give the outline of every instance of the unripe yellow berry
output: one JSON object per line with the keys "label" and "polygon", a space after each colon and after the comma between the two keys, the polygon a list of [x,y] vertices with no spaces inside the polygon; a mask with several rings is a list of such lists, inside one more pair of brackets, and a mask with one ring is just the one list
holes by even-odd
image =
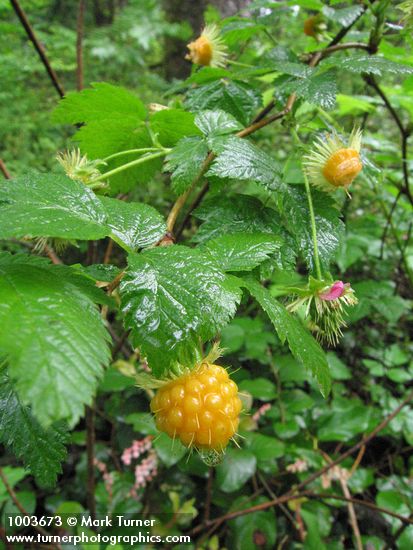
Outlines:
{"label": "unripe yellow berry", "polygon": [[312,16],[308,18],[307,18],[304,23],[304,35],[305,33],[308,37],[309,36],[315,37],[317,33],[315,28],[317,23],[317,16]]}
{"label": "unripe yellow berry", "polygon": [[201,65],[205,66],[209,66],[211,63],[213,53],[212,46],[210,42],[207,37],[201,35],[198,39],[188,44],[189,54],[190,59],[195,63]]}
{"label": "unripe yellow berry", "polygon": [[350,185],[352,182],[362,169],[362,164],[359,153],[356,150],[347,148],[348,149],[343,148],[333,153],[326,163],[323,168],[323,174],[327,181],[336,187],[344,187]]}
{"label": "unripe yellow berry", "polygon": [[238,417],[243,406],[238,396],[238,387],[229,377],[227,371],[222,367],[208,363],[204,363],[189,373],[169,382],[159,389],[151,402],[151,409],[155,416],[157,428],[170,436],[179,438],[183,445],[189,447],[194,446],[203,450],[222,451],[235,434],[239,423]]}

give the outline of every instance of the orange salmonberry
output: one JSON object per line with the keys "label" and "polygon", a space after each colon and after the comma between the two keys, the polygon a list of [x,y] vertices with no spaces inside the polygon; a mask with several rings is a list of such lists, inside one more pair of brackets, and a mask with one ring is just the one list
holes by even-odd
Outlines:
{"label": "orange salmonberry", "polygon": [[332,154],[324,166],[323,170],[323,174],[327,181],[336,187],[344,187],[349,185],[361,171],[363,167],[358,151],[347,148],[345,149],[341,149]]}
{"label": "orange salmonberry", "polygon": [[195,447],[202,450],[222,451],[236,432],[239,422],[239,416],[242,406],[236,383],[230,379],[228,373],[224,368],[217,365],[204,362],[192,371],[168,382],[158,390],[151,402],[151,410],[155,416],[157,428],[161,431],[166,433],[172,438],[177,437],[187,447]]}

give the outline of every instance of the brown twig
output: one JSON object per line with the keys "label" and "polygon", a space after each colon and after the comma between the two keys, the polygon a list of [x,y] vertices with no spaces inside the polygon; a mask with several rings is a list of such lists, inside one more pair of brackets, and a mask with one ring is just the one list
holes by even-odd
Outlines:
{"label": "brown twig", "polygon": [[[7,492],[15,505],[22,515],[30,517],[33,515],[29,514],[26,509],[22,505],[13,489],[10,485],[6,476],[2,468],[0,466],[0,478],[5,487]],[[49,532],[39,525],[32,525],[33,529],[42,535],[48,537],[53,537]],[[61,546],[56,544],[55,547],[60,550],[61,550]]]}
{"label": "brown twig", "polygon": [[206,491],[206,495],[204,513],[204,521],[208,521],[210,518],[210,510],[212,495],[212,489],[214,474],[214,470],[211,466],[208,471],[207,487]]}
{"label": "brown twig", "polygon": [[110,237],[108,241],[108,242],[104,256],[103,263],[106,264],[110,263],[110,260],[113,249],[114,242]]}
{"label": "brown twig", "polygon": [[[362,447],[359,452],[357,457],[353,465],[349,475],[348,475],[346,470],[342,469],[342,474],[346,474],[347,476],[338,474],[337,476],[339,480],[343,493],[347,500],[347,506],[350,524],[352,528],[356,542],[357,550],[363,550],[362,542],[356,514],[350,491],[348,487],[347,481],[353,474],[357,468],[361,460],[362,455],[363,456],[365,447]],[[328,463],[333,462],[326,452],[322,452],[323,455],[328,462]]]}
{"label": "brown twig", "polygon": [[107,289],[107,293],[110,295],[119,285],[121,281],[125,274],[125,271],[123,271],[118,274],[108,286]]}
{"label": "brown twig", "polygon": [[[275,499],[246,509],[233,512],[224,515],[196,527],[191,533],[194,534],[207,528],[215,522],[220,521],[220,522],[258,511],[264,510],[303,496],[309,496],[304,493],[300,493],[301,490],[347,458],[357,451],[361,448],[366,446],[376,435],[386,427],[413,398],[413,392],[411,392],[399,406],[380,423],[376,427],[372,432],[364,437],[359,442],[343,453],[336,459],[305,479],[285,494]],[[358,501],[352,498],[352,502],[372,508],[397,518],[404,522],[413,524],[413,520],[397,515],[390,511],[385,511],[370,503],[365,503],[365,501]],[[340,498],[336,495],[330,498]],[[325,499],[328,496],[324,495]],[[342,500],[346,497],[341,497]]]}
{"label": "brown twig", "polygon": [[44,251],[49,258],[52,262],[52,263],[56,265],[63,264],[62,260],[60,259],[54,250],[50,245],[46,244],[44,246]]}
{"label": "brown twig", "polygon": [[6,179],[11,179],[11,176],[7,169],[6,165],[5,164],[1,158],[0,159],[0,170]]}
{"label": "brown twig", "polygon": [[79,3],[77,19],[77,28],[76,51],[77,67],[76,72],[77,90],[79,91],[83,89],[84,85],[84,76],[83,53],[83,44],[84,22],[84,16],[85,10],[86,0],[79,0]]}
{"label": "brown twig", "polygon": [[86,407],[86,441],[87,463],[87,504],[92,520],[96,519],[95,481],[95,473],[94,469],[95,467],[94,462],[95,458],[94,454],[95,436],[95,415],[94,410],[90,407]]}
{"label": "brown twig", "polygon": [[24,11],[17,0],[10,0],[15,12],[23,26],[30,40],[34,46],[50,78],[54,87],[61,98],[64,97],[65,93],[64,89],[50,63],[43,47],[36,35]]}
{"label": "brown twig", "polygon": [[410,130],[406,127],[404,125],[399,115],[384,92],[378,84],[373,76],[369,75],[365,75],[364,78],[367,84],[373,88],[382,100],[386,108],[400,131],[401,139],[401,154],[402,162],[403,182],[402,191],[406,196],[413,207],[413,196],[410,188],[408,166],[408,139],[410,135]]}

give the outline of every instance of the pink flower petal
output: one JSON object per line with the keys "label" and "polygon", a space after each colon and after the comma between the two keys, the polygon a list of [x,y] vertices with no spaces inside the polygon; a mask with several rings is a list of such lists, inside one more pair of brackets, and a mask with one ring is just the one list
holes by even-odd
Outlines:
{"label": "pink flower petal", "polygon": [[337,299],[341,297],[345,291],[345,284],[341,281],[336,281],[326,292],[322,293],[319,295],[320,299],[328,301],[332,301]]}

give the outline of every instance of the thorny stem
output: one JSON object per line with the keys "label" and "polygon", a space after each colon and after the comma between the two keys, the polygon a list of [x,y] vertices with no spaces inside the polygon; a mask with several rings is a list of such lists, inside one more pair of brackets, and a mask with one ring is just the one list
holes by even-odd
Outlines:
{"label": "thorny stem", "polygon": [[166,155],[168,151],[164,150],[158,152],[151,155],[145,156],[115,168],[91,180],[92,184],[110,177],[130,168],[144,163]]}
{"label": "thorny stem", "polygon": [[303,168],[303,172],[306,192],[308,201],[310,216],[311,228],[313,245],[314,253],[314,262],[318,279],[322,281],[322,275],[320,263],[317,236],[316,223],[311,192],[310,186],[307,174],[305,168]]}

